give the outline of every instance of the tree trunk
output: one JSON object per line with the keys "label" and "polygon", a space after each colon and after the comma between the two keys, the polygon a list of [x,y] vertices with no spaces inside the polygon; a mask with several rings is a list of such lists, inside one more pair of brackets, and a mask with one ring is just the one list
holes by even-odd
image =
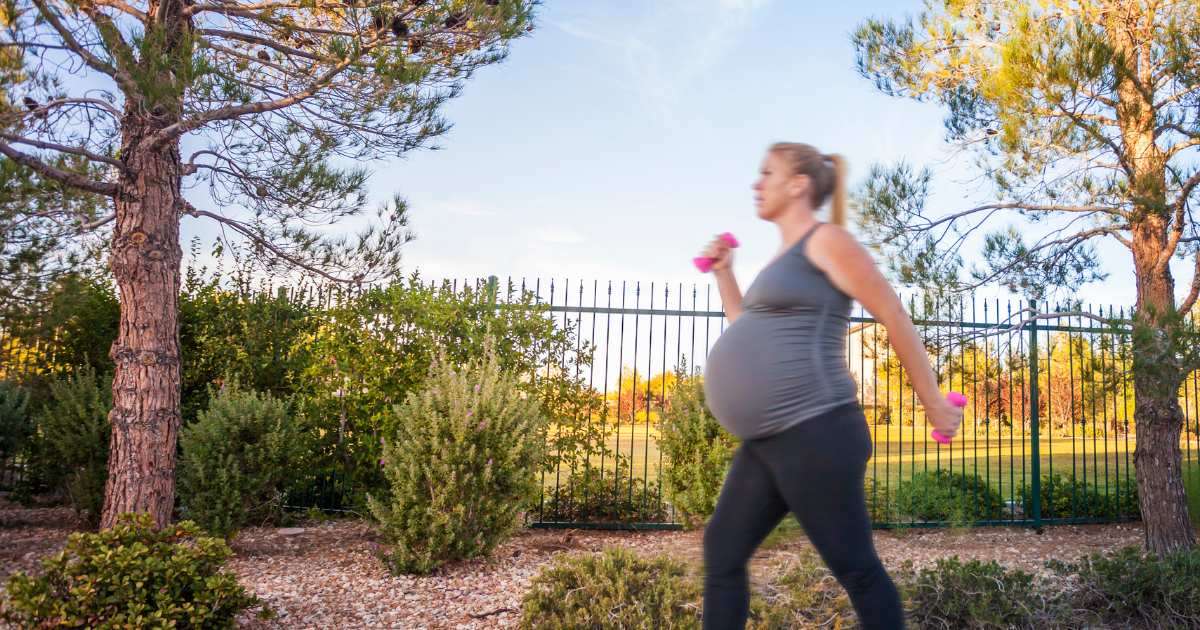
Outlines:
{"label": "tree trunk", "polygon": [[1180,435],[1185,415],[1174,397],[1164,400],[1138,396],[1135,417],[1137,426],[1136,447],[1134,458],[1138,483],[1139,503],[1143,519],[1147,550],[1162,555],[1181,549],[1188,550],[1195,548],[1196,541],[1188,512],[1187,501],[1182,478],[1182,454],[1180,446]]}
{"label": "tree trunk", "polygon": [[182,169],[178,143],[169,143],[159,152],[151,153],[138,148],[144,138],[177,120],[177,116],[159,106],[148,113],[140,101],[129,101],[123,121],[122,155],[128,166],[120,180],[110,264],[118,286],[121,303],[119,334],[110,354],[117,367],[113,383],[112,436],[102,529],[111,528],[123,513],[149,512],[159,529],[170,522],[174,501],[177,438],[181,422],[181,351],[178,321],[181,252],[179,233]]}

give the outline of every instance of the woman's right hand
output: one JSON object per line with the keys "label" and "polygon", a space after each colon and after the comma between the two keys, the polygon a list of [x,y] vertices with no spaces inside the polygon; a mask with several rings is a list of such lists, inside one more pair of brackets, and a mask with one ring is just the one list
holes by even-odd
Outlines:
{"label": "woman's right hand", "polygon": [[733,261],[733,248],[720,236],[716,236],[702,252],[700,256],[712,259],[711,271],[716,272],[726,271],[731,269]]}
{"label": "woman's right hand", "polygon": [[933,405],[925,404],[924,407],[927,423],[932,425],[939,433],[947,438],[955,437],[964,417],[963,409],[954,405],[944,398],[939,396]]}

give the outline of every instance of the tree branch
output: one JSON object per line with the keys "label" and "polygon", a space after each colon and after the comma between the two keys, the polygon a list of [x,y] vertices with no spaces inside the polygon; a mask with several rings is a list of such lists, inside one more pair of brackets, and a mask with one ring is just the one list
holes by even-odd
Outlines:
{"label": "tree branch", "polygon": [[185,213],[194,217],[207,217],[229,226],[234,230],[277,255],[290,263],[334,282],[349,284],[358,282],[354,279],[345,279],[337,277],[304,263],[276,247],[273,243],[256,235],[249,227],[242,223],[210,212],[198,210],[189,203],[184,202],[187,209]]}
{"label": "tree branch", "polygon": [[94,181],[80,175],[57,169],[32,156],[17,151],[5,142],[0,142],[0,152],[16,163],[31,169],[41,175],[77,189],[110,197],[116,197],[119,188],[114,184]]}
{"label": "tree branch", "polygon": [[125,169],[125,164],[121,161],[96,154],[84,148],[73,148],[26,138],[5,132],[0,132],[0,137],[14,143],[24,144],[43,149],[47,149],[69,154],[78,155],[89,159],[95,161],[106,163],[121,169]]}
{"label": "tree branch", "polygon": [[1185,314],[1190,313],[1200,295],[1200,255],[1196,255],[1195,268],[1193,278],[1188,296],[1185,299],[1180,305],[1179,312]]}
{"label": "tree branch", "polygon": [[40,13],[51,25],[59,35],[65,44],[71,51],[80,56],[84,63],[95,70],[111,77],[120,85],[124,87],[130,84],[131,80],[128,75],[92,54],[76,40],[73,34],[62,23],[54,12],[45,4],[45,0],[32,0]]}
{"label": "tree branch", "polygon": [[113,0],[92,0],[98,5],[111,7],[136,18],[144,23],[148,20],[147,14],[127,4]]}

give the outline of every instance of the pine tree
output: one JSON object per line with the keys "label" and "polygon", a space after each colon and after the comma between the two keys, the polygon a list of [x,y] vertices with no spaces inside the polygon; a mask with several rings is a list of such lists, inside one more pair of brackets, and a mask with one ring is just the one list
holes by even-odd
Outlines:
{"label": "pine tree", "polygon": [[[1180,383],[1200,365],[1195,332],[1185,319],[1200,295],[1200,234],[1188,206],[1200,182],[1191,149],[1200,145],[1200,5],[1190,0],[1097,0],[1028,2],[1024,0],[929,1],[916,18],[867,20],[853,34],[860,72],[886,94],[938,103],[946,108],[945,129],[953,150],[972,156],[994,192],[994,200],[940,217],[927,216],[924,205],[933,172],[904,164],[875,167],[859,197],[860,227],[890,262],[899,281],[932,289],[968,290],[986,283],[998,283],[1036,300],[1056,287],[1072,289],[1107,274],[1094,244],[1107,237],[1129,248],[1138,287],[1132,322],[1120,326],[1132,336],[1137,442],[1135,461],[1148,550],[1159,554],[1196,546],[1181,479],[1180,435],[1184,416],[1177,399]],[[986,223],[994,228],[985,237],[981,264],[964,274],[959,249]],[[1174,256],[1194,261],[1196,272],[1187,295],[1178,301],[1169,264]],[[1014,324],[1065,315],[1031,308],[1020,313]],[[1075,311],[1070,315],[1109,322],[1109,318]],[[1029,226],[1043,228],[1041,235],[1026,239]]]}
{"label": "pine tree", "polygon": [[[12,0],[0,10],[0,155],[41,181],[87,197],[90,204],[16,205],[9,216],[51,232],[109,230],[105,252],[120,293],[122,312],[119,337],[110,354],[115,363],[112,454],[102,527],[111,527],[121,513],[148,511],[160,527],[169,519],[173,501],[177,436],[180,424],[180,350],[177,309],[181,272],[180,221],[183,215],[217,222],[225,232],[249,240],[266,270],[297,268],[328,280],[359,283],[396,277],[401,247],[411,238],[402,198],[376,209],[374,225],[353,239],[323,237],[321,226],[368,213],[365,163],[423,148],[449,127],[438,111],[479,68],[504,60],[510,41],[530,31],[537,0],[450,0],[434,3],[399,0],[103,0]],[[200,209],[187,198],[205,184],[216,211]]]}

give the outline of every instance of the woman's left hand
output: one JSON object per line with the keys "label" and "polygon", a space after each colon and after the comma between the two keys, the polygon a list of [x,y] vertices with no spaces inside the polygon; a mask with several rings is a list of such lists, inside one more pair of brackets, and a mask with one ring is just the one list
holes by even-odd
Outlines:
{"label": "woman's left hand", "polygon": [[932,404],[925,404],[924,407],[927,423],[932,425],[939,433],[947,438],[955,437],[964,417],[963,409],[954,405],[944,398],[939,396]]}

